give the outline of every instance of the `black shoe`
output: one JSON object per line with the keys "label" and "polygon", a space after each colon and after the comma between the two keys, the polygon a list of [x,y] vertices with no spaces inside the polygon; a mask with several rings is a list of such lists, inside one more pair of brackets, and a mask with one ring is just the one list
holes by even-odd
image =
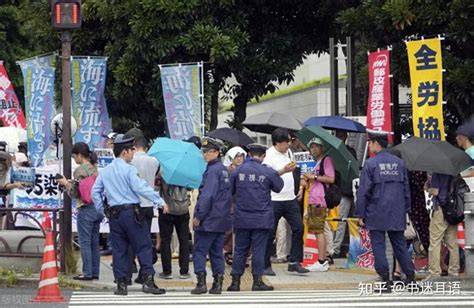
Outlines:
{"label": "black shoe", "polygon": [[308,273],[309,271],[308,269],[304,268],[298,263],[293,263],[295,264],[289,264],[287,270],[290,272],[296,272],[301,274]]}
{"label": "black shoe", "polygon": [[117,289],[114,292],[115,296],[116,295],[126,296],[128,294],[127,287],[127,282],[126,284],[127,279],[125,278],[120,278],[122,279],[118,279],[117,285]]}
{"label": "black shoe", "polygon": [[138,284],[143,284],[144,282],[144,276],[140,274],[139,274],[135,280],[133,281]]}
{"label": "black shoe", "polygon": [[167,290],[159,288],[155,283],[154,280],[153,275],[142,275],[143,279],[142,292],[144,293],[148,293],[158,295],[165,294]]}
{"label": "black shoe", "polygon": [[200,274],[196,274],[197,278],[197,284],[195,288],[191,291],[191,294],[202,294],[207,293],[206,278],[206,274],[204,273],[198,273]]}
{"label": "black shoe", "polygon": [[273,268],[269,267],[265,269],[263,275],[266,276],[276,276],[276,273],[271,269]]}
{"label": "black shoe", "polygon": [[[379,289],[381,293],[391,293],[392,291],[393,283],[390,279],[389,273],[379,273],[380,278],[381,282],[380,281],[378,286],[377,284],[376,287],[380,287],[380,289]],[[375,291],[375,286],[374,289]]]}
{"label": "black shoe", "polygon": [[252,291],[273,291],[275,287],[267,285],[263,282],[262,277],[261,275],[253,275],[253,280]]}
{"label": "black shoe", "polygon": [[99,276],[93,276],[92,279],[95,280],[99,280]]}
{"label": "black shoe", "polygon": [[240,291],[240,283],[241,275],[235,274],[233,275],[232,276],[232,280],[231,284],[227,289],[227,291],[233,292],[237,292]]}
{"label": "black shoe", "polygon": [[82,275],[78,275],[73,277],[74,280],[87,281],[92,281],[93,279],[93,277],[86,277]]}
{"label": "black shoe", "polygon": [[330,255],[326,257],[326,259],[330,265],[333,265],[334,263],[333,256]]}
{"label": "black shoe", "polygon": [[218,274],[213,276],[214,278],[213,284],[211,289],[209,291],[210,294],[220,294],[222,293],[223,279],[224,279],[223,274]]}
{"label": "black shoe", "polygon": [[[132,281],[131,278],[126,278],[125,281],[126,285],[131,286],[132,285]],[[118,283],[117,280],[114,280],[114,283]]]}

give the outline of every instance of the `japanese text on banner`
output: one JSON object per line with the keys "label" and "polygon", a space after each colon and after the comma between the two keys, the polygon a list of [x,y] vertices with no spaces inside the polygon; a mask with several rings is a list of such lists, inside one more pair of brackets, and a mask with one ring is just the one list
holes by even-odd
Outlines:
{"label": "japanese text on banner", "polygon": [[102,57],[87,58],[79,57],[73,57],[71,62],[72,70],[71,80],[72,82],[72,101],[73,115],[78,125],[78,129],[74,137],[74,142],[86,142],[92,150],[97,147],[102,147],[106,144],[104,136],[110,131],[110,125],[104,93],[106,77],[106,63],[107,59]]}
{"label": "japanese text on banner", "polygon": [[2,121],[4,126],[9,126],[21,128],[26,128],[26,122],[25,117],[17,97],[14,91],[14,89],[2,62],[0,60],[0,118]]}
{"label": "japanese text on banner", "polygon": [[443,96],[442,87],[442,66],[441,43],[439,38],[434,39],[420,40],[407,42],[408,58],[409,62],[413,105],[413,127],[415,136],[428,139],[445,140],[442,101]]}
{"label": "japanese text on banner", "polygon": [[368,57],[369,69],[369,91],[367,117],[367,128],[381,131],[392,132],[391,105],[390,77],[390,52],[386,50],[379,51],[370,53]]}
{"label": "japanese text on banner", "polygon": [[186,139],[194,135],[201,136],[201,110],[200,89],[201,83],[198,65],[182,65],[161,67],[161,77],[169,135],[171,139],[176,139],[181,140]]}
{"label": "japanese text on banner", "polygon": [[43,155],[45,151],[51,143],[53,138],[50,128],[49,129],[52,118],[55,113],[54,102],[54,88],[55,66],[55,55],[49,55],[19,62],[22,72],[24,80],[25,94],[25,107],[27,119],[27,134],[29,155],[33,167],[43,166]]}

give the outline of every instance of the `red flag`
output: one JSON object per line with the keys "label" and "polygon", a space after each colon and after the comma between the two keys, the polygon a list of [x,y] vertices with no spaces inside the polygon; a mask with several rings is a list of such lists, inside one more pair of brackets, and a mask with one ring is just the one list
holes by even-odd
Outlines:
{"label": "red flag", "polygon": [[[388,50],[379,51],[370,53],[368,57],[369,73],[369,90],[367,116],[367,123],[366,127],[369,129],[383,131],[391,133],[392,132],[391,105],[390,73],[390,54]],[[388,141],[392,140],[391,134]]]}
{"label": "red flag", "polygon": [[13,88],[13,86],[10,80],[4,67],[2,62],[0,62],[0,118],[2,121],[4,126],[11,126],[21,128],[25,128],[26,124],[25,117]]}

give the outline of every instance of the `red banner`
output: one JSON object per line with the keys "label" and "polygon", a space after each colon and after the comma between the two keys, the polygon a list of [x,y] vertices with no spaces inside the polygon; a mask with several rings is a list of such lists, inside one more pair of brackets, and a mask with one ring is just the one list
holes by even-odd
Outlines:
{"label": "red banner", "polygon": [[4,126],[9,126],[21,128],[25,128],[26,124],[25,117],[13,88],[13,86],[2,63],[0,61],[0,118],[2,121]]}
{"label": "red banner", "polygon": [[[389,73],[390,75],[390,54],[388,50],[379,51],[370,53],[368,57],[369,73],[369,94],[368,99],[367,122],[366,128],[370,129],[388,132],[392,132],[391,107],[391,95]],[[391,140],[391,135],[388,139]]]}

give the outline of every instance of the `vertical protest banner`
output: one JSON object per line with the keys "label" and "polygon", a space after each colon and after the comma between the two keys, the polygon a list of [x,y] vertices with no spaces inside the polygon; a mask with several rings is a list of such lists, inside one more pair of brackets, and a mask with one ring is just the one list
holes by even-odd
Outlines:
{"label": "vertical protest banner", "polygon": [[34,168],[43,165],[43,154],[52,141],[52,133],[50,129],[50,123],[55,112],[54,99],[54,89],[55,65],[56,55],[53,54],[25,60],[17,62],[21,68],[24,80],[25,104],[25,108],[27,120],[27,134],[28,148],[30,155],[30,159]]}
{"label": "vertical protest banner", "polygon": [[196,64],[184,65],[160,66],[162,86],[169,136],[172,139],[176,139],[180,140],[187,139],[194,135],[199,136],[203,136],[204,119],[202,87],[202,63]]}
{"label": "vertical protest banner", "polygon": [[373,130],[392,132],[391,98],[390,81],[390,50],[381,50],[375,52],[369,53],[368,57],[369,79],[369,89],[367,115],[367,128]]}
{"label": "vertical protest banner", "polygon": [[106,80],[106,68],[107,58],[103,57],[72,57],[71,63],[72,103],[73,115],[78,125],[77,131],[74,137],[74,142],[85,142],[92,150],[96,148],[105,146],[105,140],[104,136],[111,130],[104,93]]}
{"label": "vertical protest banner", "polygon": [[0,61],[0,118],[4,126],[10,126],[20,128],[26,128],[26,122],[24,114],[22,110],[18,99],[16,95],[12,84],[7,73],[2,61]]}
{"label": "vertical protest banner", "polygon": [[441,140],[445,140],[442,101],[443,96],[442,85],[442,59],[440,38],[433,38],[406,42],[407,48],[411,83],[413,108],[413,128],[415,136],[428,139]]}
{"label": "vertical protest banner", "polygon": [[375,260],[373,255],[371,243],[369,235],[369,231],[364,227],[360,227],[358,224],[358,219],[354,218],[348,218],[347,221],[349,229],[350,238],[347,265],[348,268],[358,268],[373,269]]}

